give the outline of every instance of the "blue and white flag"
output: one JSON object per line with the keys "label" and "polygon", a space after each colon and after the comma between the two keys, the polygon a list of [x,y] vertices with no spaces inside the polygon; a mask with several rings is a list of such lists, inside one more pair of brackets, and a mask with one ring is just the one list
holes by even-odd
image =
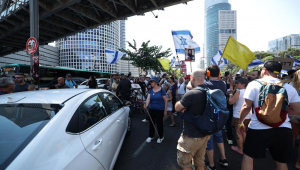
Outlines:
{"label": "blue and white flag", "polygon": [[190,49],[194,49],[196,54],[200,52],[200,47],[196,42],[192,40],[194,38],[189,30],[180,30],[178,31],[172,31],[172,34],[176,51],[177,54],[185,54],[185,48]]}
{"label": "blue and white flag", "polygon": [[264,64],[264,62],[260,60],[256,59],[258,60],[253,60],[248,66],[248,68],[258,67],[259,66],[263,66]]}
{"label": "blue and white flag", "polygon": [[122,52],[116,51],[105,49],[105,51],[107,59],[107,64],[109,65],[114,63],[121,59],[123,56],[127,56],[125,55],[127,54]]}
{"label": "blue and white flag", "polygon": [[[293,64],[293,68],[291,69],[299,69],[300,67],[300,60],[296,59],[295,59]],[[294,58],[292,56],[288,56],[288,58]]]}
{"label": "blue and white flag", "polygon": [[220,68],[221,68],[227,65],[228,61],[227,59],[223,58],[222,57],[222,52],[219,50],[217,54],[211,59],[212,64],[218,65],[219,67]]}

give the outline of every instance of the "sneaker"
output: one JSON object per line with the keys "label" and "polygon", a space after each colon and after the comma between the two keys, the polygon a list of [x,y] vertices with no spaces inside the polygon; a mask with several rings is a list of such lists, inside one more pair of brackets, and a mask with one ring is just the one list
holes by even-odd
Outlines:
{"label": "sneaker", "polygon": [[226,159],[221,160],[223,159],[218,159],[217,162],[222,165],[227,167],[228,165],[228,163]]}
{"label": "sneaker", "polygon": [[146,140],[147,143],[149,143],[155,138],[148,137]]}
{"label": "sneaker", "polygon": [[227,141],[229,145],[233,145],[233,140],[228,140],[227,138]]}
{"label": "sneaker", "polygon": [[145,123],[150,121],[146,119],[143,119],[142,122],[146,122]]}
{"label": "sneaker", "polygon": [[208,170],[216,170],[216,166],[210,167],[212,166],[209,165],[205,166],[205,169]]}
{"label": "sneaker", "polygon": [[162,143],[163,139],[164,141],[164,136],[163,138],[160,139],[160,138],[157,139],[157,143]]}
{"label": "sneaker", "polygon": [[176,112],[174,112],[173,115],[176,116],[177,116]]}

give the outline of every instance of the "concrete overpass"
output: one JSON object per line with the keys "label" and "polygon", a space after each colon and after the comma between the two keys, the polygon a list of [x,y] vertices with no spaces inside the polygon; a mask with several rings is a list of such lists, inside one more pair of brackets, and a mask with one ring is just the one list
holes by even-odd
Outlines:
{"label": "concrete overpass", "polygon": [[[39,0],[39,44],[43,45],[61,38],[90,28],[94,28],[100,25],[107,24],[114,21],[124,19],[131,16],[144,14],[144,13],[174,5],[187,2],[192,0]],[[24,49],[27,40],[30,36],[30,27],[29,0],[3,0],[0,9],[0,56]]]}

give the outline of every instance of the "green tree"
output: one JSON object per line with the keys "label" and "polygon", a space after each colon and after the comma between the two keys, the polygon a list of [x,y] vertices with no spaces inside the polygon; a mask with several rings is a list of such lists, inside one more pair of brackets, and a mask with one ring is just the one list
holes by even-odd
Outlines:
{"label": "green tree", "polygon": [[282,51],[278,53],[278,56],[285,58],[288,58],[288,56],[291,56],[295,58],[298,57],[300,57],[300,49],[292,48],[288,48],[287,51]]}
{"label": "green tree", "polygon": [[130,58],[131,61],[132,59],[132,65],[137,66],[135,67],[140,67],[142,71],[146,72],[146,74],[148,74],[147,70],[151,69],[155,71],[156,72],[160,72],[164,70],[161,65],[157,59],[160,58],[167,58],[172,55],[170,48],[164,51],[162,51],[162,46],[149,46],[150,40],[146,42],[143,42],[140,48],[136,47],[136,42],[137,41],[133,40],[133,44],[128,41],[127,42],[129,46],[133,51],[132,51],[128,49],[127,50],[123,49],[118,49],[122,52],[125,52]]}
{"label": "green tree", "polygon": [[180,71],[180,69],[176,69],[171,67],[168,68],[170,69],[165,72],[170,76],[175,74],[173,73],[175,73],[176,78],[182,77],[183,75]]}
{"label": "green tree", "polygon": [[274,60],[274,56],[268,56],[260,60],[264,62],[270,60]]}
{"label": "green tree", "polygon": [[270,56],[275,57],[272,53],[264,52],[255,51],[254,53],[256,58],[260,60],[264,59],[266,57]]}

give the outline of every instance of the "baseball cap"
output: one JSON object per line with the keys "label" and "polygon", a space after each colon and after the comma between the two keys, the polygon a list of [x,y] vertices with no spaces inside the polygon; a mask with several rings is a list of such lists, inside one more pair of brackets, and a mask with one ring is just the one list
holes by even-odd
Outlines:
{"label": "baseball cap", "polygon": [[236,80],[235,79],[235,83],[239,83],[247,85],[248,84],[248,80],[244,78],[240,78]]}
{"label": "baseball cap", "polygon": [[121,76],[124,76],[124,73],[121,73]]}
{"label": "baseball cap", "polygon": [[147,78],[151,78],[151,75],[147,75],[146,78],[149,77]]}
{"label": "baseball cap", "polygon": [[190,79],[190,75],[188,75],[183,78],[187,79]]}
{"label": "baseball cap", "polygon": [[69,73],[65,75],[67,76],[65,77],[71,76],[71,74]]}
{"label": "baseball cap", "polygon": [[266,63],[265,61],[264,68],[266,68],[266,70],[276,74],[279,74],[280,73],[282,69],[282,65],[277,61],[267,61]]}

